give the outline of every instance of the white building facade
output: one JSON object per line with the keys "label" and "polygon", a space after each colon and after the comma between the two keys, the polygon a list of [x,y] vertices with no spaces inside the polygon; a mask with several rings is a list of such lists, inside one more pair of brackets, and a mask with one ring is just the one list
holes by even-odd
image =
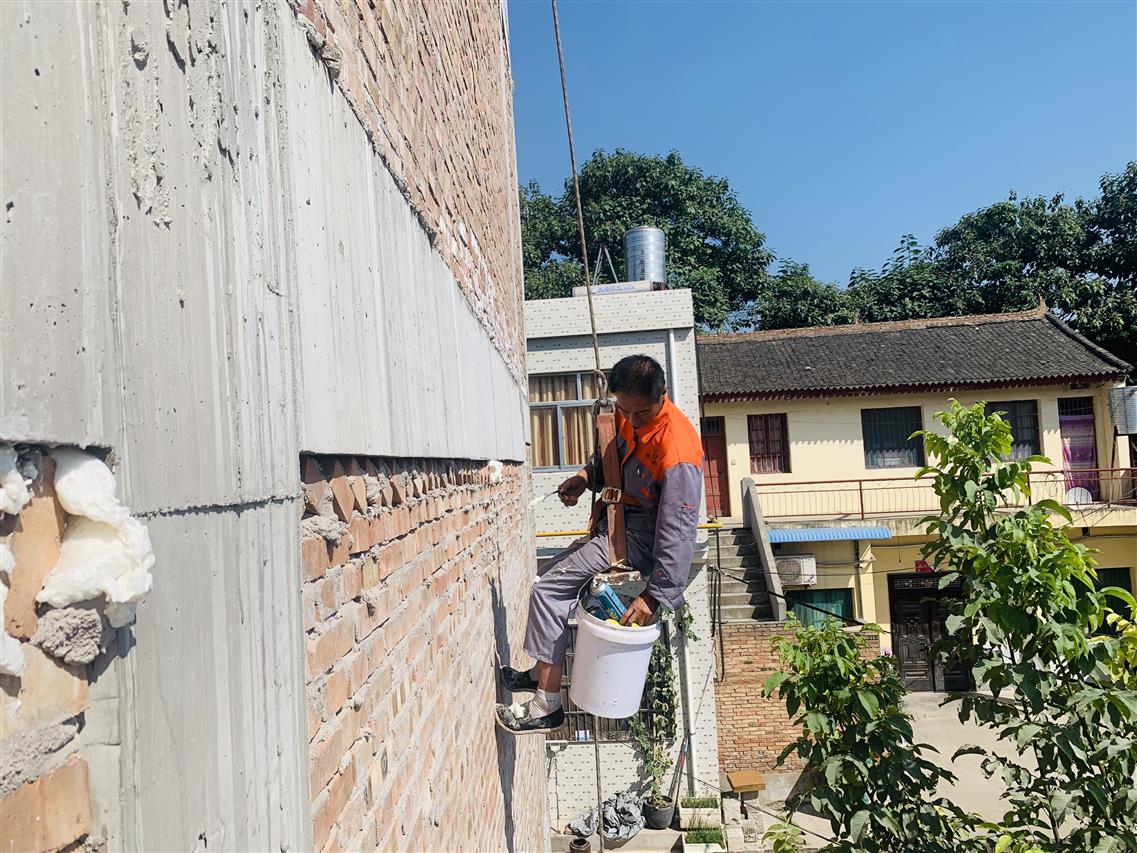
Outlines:
{"label": "white building facade", "polygon": [[[579,469],[593,448],[592,402],[595,397],[593,373],[595,365],[586,297],[525,302],[530,414],[530,458],[533,468],[533,494],[538,497],[551,494],[563,480]],[[600,295],[594,297],[601,365],[606,372],[620,359],[631,354],[647,354],[664,366],[670,397],[698,429],[699,411],[693,308],[689,289]],[[678,693],[677,740],[672,752],[676,760],[685,731],[690,731],[690,754],[679,794],[711,793],[718,784],[718,744],[714,695],[716,670],[712,639],[706,564],[708,531],[701,529],[686,598],[692,620],[688,634],[670,630]],[[566,728],[546,740],[550,821],[558,828],[597,803],[592,718],[568,702],[566,689]],[[604,797],[642,785],[641,763],[626,721],[600,721],[601,776]],[[552,496],[535,505],[534,516],[539,563],[549,559],[569,545],[588,524],[588,500],[568,509]]]}

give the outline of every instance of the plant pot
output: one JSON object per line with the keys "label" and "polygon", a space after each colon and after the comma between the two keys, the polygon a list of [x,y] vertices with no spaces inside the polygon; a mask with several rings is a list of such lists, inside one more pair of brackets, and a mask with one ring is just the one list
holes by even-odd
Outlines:
{"label": "plant pot", "polygon": [[711,807],[684,807],[680,804],[679,811],[679,821],[681,829],[688,829],[704,827],[709,828],[722,826],[721,812],[719,808]]}
{"label": "plant pot", "polygon": [[649,800],[643,801],[643,814],[647,827],[653,829],[666,829],[670,827],[674,816],[675,804],[673,800],[667,799],[662,806],[655,805]]}

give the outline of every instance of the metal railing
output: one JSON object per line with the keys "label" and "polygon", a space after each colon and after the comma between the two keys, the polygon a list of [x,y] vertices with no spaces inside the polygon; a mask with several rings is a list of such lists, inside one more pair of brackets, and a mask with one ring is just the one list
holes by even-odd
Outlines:
{"label": "metal railing", "polygon": [[[939,502],[932,487],[932,478],[887,477],[873,478],[767,483],[754,485],[766,519],[800,518],[805,519],[860,519],[933,513],[939,511]],[[1097,505],[1137,506],[1137,468],[1108,468],[1043,471],[1032,471],[1029,479],[1032,500],[1050,499],[1071,507],[1087,507]]]}

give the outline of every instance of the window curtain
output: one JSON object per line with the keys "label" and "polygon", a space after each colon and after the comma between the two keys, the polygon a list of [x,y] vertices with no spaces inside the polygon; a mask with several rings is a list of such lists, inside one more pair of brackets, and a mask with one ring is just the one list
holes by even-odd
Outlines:
{"label": "window curtain", "polygon": [[1065,477],[1066,489],[1085,488],[1096,501],[1100,496],[1100,484],[1097,471],[1095,416],[1090,415],[1060,415],[1059,419]]}

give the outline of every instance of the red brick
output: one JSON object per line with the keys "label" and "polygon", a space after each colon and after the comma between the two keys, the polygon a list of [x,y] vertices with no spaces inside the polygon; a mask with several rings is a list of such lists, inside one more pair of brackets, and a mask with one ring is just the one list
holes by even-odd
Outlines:
{"label": "red brick", "polygon": [[354,562],[344,566],[343,570],[344,600],[350,600],[358,598],[362,590],[362,569],[361,562]]}
{"label": "red brick", "polygon": [[62,767],[18,788],[0,801],[0,851],[39,851],[58,850],[69,845],[90,832],[91,818],[87,763],[81,758],[74,758]]}
{"label": "red brick", "polygon": [[307,638],[307,654],[310,677],[329,670],[337,660],[344,656],[354,643],[354,624],[352,620],[343,615],[337,615],[334,619],[322,624],[322,631]]}
{"label": "red brick", "polygon": [[351,520],[349,527],[349,534],[351,538],[350,554],[354,555],[367,550],[372,546],[371,526],[369,521],[357,513]]}
{"label": "red brick", "polygon": [[10,635],[25,640],[30,639],[37,629],[36,597],[42,589],[44,580],[58,560],[61,541],[66,522],[66,515],[56,496],[54,485],[55,461],[45,454],[38,477],[31,485],[32,498],[16,518],[15,527],[9,543],[16,563],[9,576],[9,588],[4,607],[5,626]]}
{"label": "red brick", "polygon": [[332,463],[331,474],[328,480],[333,496],[333,506],[337,515],[342,521],[350,523],[354,507],[354,496],[348,483],[347,476],[340,461],[336,460]]}
{"label": "red brick", "polygon": [[309,538],[303,540],[301,544],[301,553],[305,579],[310,580],[318,579],[324,575],[329,565],[330,550],[326,541],[321,538]]}

